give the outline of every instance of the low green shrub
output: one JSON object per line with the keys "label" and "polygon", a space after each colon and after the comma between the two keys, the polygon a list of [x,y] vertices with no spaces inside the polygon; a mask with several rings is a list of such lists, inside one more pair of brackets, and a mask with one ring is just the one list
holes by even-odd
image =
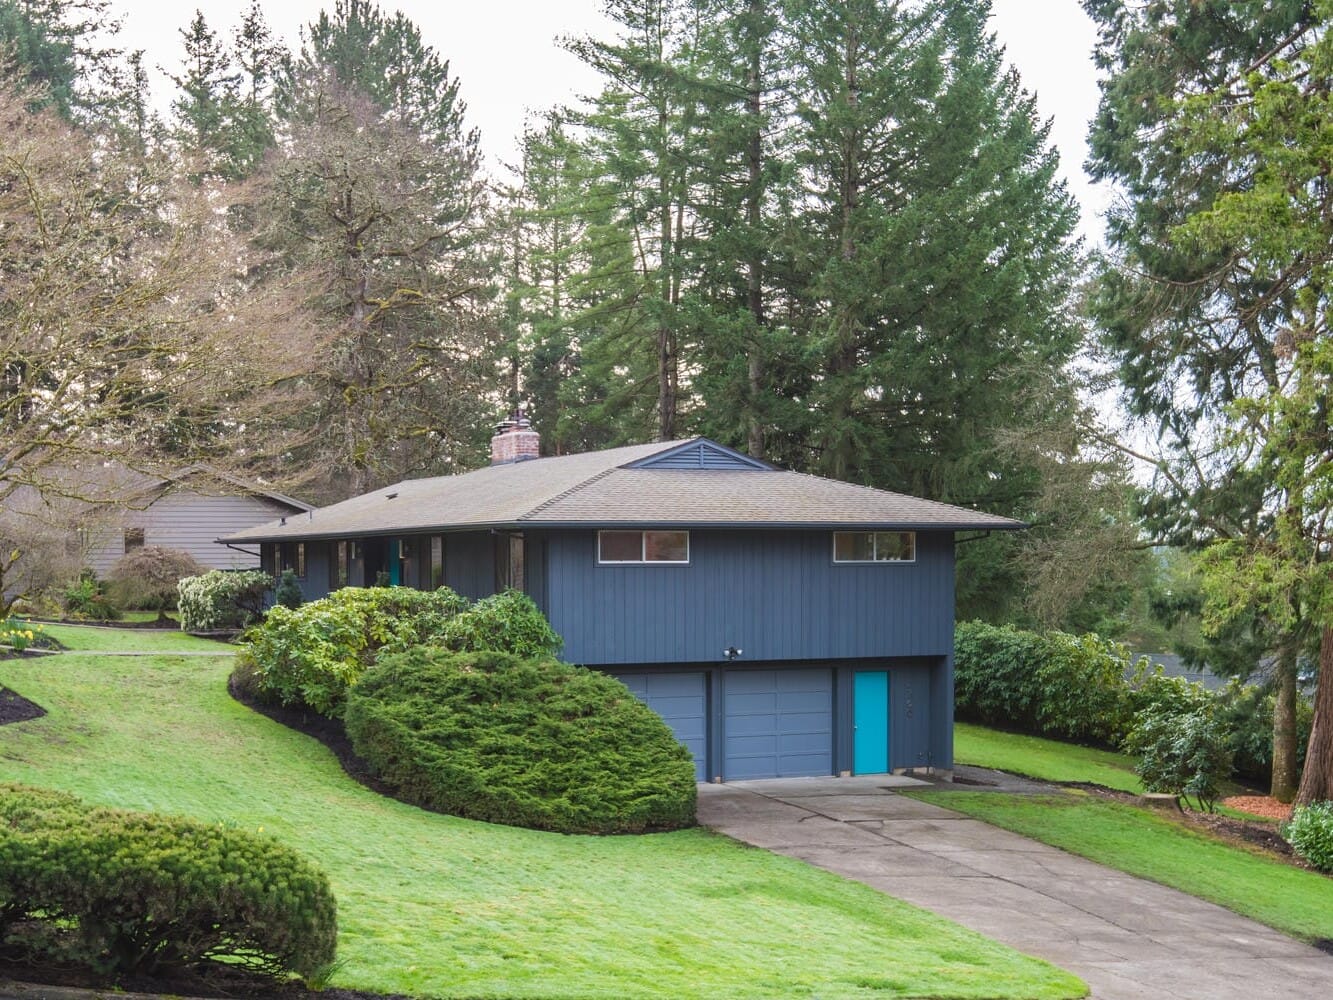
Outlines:
{"label": "low green shrub", "polygon": [[301,606],[305,601],[304,593],[294,570],[290,569],[283,569],[274,592],[274,598],[275,604],[289,609],[295,609]]}
{"label": "low green shrub", "polygon": [[451,619],[468,607],[465,599],[445,587],[429,593],[409,588],[362,588],[348,587],[294,609],[276,606],[244,636],[248,647],[241,657],[241,670],[260,697],[286,705],[304,705],[325,716],[341,717],[347,691],[374,662],[381,649],[392,652],[435,641]]}
{"label": "low green shrub", "polygon": [[550,655],[560,648],[561,641],[529,596],[512,590],[473,603],[445,587],[429,593],[405,587],[348,588],[292,609],[278,606],[245,635],[249,648],[242,654],[234,680],[238,689],[252,692],[259,698],[287,705],[301,704],[329,717],[341,717],[347,691],[382,654],[405,651],[423,645],[459,651],[497,650],[523,656]]}
{"label": "low green shrub", "polygon": [[100,621],[110,621],[119,620],[122,616],[122,611],[115,603],[91,570],[85,570],[76,581],[67,587],[63,595],[63,605],[64,613],[72,618]]}
{"label": "low green shrub", "polygon": [[336,944],[336,906],[326,877],[293,851],[275,841],[239,830],[178,818],[88,806],[70,795],[16,785],[0,785],[0,947],[28,961],[76,962],[102,973],[159,973],[217,960],[276,978],[292,973],[308,979],[321,976],[333,962]]}
{"label": "low green shrub", "polygon": [[1291,845],[1295,853],[1319,871],[1333,874],[1333,802],[1323,801],[1294,808],[1291,820],[1282,829],[1283,836]]}
{"label": "low green shrub", "polygon": [[1214,812],[1221,784],[1231,773],[1231,752],[1226,731],[1214,717],[1211,706],[1205,706],[1184,714],[1177,714],[1165,707],[1151,707],[1140,713],[1125,740],[1123,750],[1139,758],[1135,768],[1147,791],[1168,793],[1195,799],[1201,809]]}
{"label": "low green shrub", "polygon": [[955,675],[956,707],[959,717],[989,725],[1071,740],[1113,744],[1127,728],[1130,706],[1124,675],[1130,661],[1126,649],[1095,635],[1075,636],[1060,632],[1035,633],[1010,626],[997,627],[979,621],[958,624],[955,637]]}
{"label": "low green shrub", "polygon": [[1163,712],[1170,715],[1185,715],[1211,705],[1214,696],[1200,683],[1190,681],[1183,677],[1165,675],[1160,666],[1149,668],[1146,659],[1135,672],[1128,686],[1128,701],[1131,712],[1130,725],[1140,713],[1152,710]]}
{"label": "low green shrub", "polygon": [[554,656],[564,643],[529,596],[517,590],[508,590],[480,600],[445,624],[440,632],[441,645],[454,651],[471,652],[502,650],[523,657]]}
{"label": "low green shrub", "polygon": [[431,809],[473,819],[565,833],[634,833],[681,828],[695,822],[696,790],[693,759],[662,720],[614,678],[549,658],[526,659],[500,652],[457,653],[420,649],[385,657],[348,693],[346,728],[357,754],[406,801]]}
{"label": "low green shrub", "polygon": [[197,632],[243,628],[262,614],[264,594],[272,583],[270,575],[260,570],[242,571],[214,570],[198,576],[188,577],[180,581],[178,587],[178,605],[181,628],[185,631]]}

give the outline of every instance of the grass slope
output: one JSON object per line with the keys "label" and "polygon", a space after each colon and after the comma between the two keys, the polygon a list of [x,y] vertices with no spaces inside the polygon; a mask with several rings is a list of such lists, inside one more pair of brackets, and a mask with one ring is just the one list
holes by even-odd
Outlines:
{"label": "grass slope", "polygon": [[[0,778],[69,790],[94,802],[181,814],[262,831],[305,851],[331,875],[340,906],[340,968],[333,983],[352,988],[447,997],[1073,997],[1086,992],[1078,979],[870,889],[698,829],[648,837],[574,838],[435,816],[375,795],[348,779],[324,747],[234,703],[225,692],[228,659],[162,654],[135,658],[71,654],[0,662],[0,681],[49,709],[45,718],[0,728]],[[169,637],[135,635],[125,640],[149,648]]]}
{"label": "grass slope", "polygon": [[1099,799],[1076,790],[1049,796],[1008,795],[982,792],[913,792],[912,797],[964,813],[1122,871],[1204,898],[1281,931],[1309,940],[1333,937],[1333,880],[1222,842],[1149,810]]}
{"label": "grass slope", "polygon": [[1046,781],[1065,782],[1087,782],[1137,794],[1143,793],[1142,783],[1133,770],[1134,760],[1126,755],[1032,736],[1001,731],[973,724],[956,723],[954,759],[959,763],[980,766],[1022,775]]}
{"label": "grass slope", "polygon": [[43,631],[56,639],[68,650],[127,653],[138,652],[159,653],[176,652],[234,654],[235,648],[214,640],[201,638],[170,629],[152,630],[117,629],[113,627],[58,624],[44,624]]}

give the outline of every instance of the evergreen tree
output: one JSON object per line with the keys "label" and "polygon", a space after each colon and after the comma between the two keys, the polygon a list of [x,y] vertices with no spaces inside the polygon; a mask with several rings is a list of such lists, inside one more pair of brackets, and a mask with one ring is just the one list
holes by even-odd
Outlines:
{"label": "evergreen tree", "polygon": [[491,283],[484,183],[478,172],[476,134],[465,129],[455,81],[448,80],[447,67],[404,17],[384,18],[374,6],[351,1],[309,26],[309,41],[279,75],[279,151],[265,180],[261,240],[273,255],[273,280],[292,280],[307,291],[306,304],[335,334],[311,381],[319,401],[311,417],[319,432],[298,457],[323,472],[325,496],[349,496],[407,476],[445,472],[474,460],[480,429],[493,410]]}
{"label": "evergreen tree", "polygon": [[595,300],[575,323],[585,329],[583,356],[590,375],[622,390],[610,393],[605,405],[616,409],[628,440],[650,434],[663,441],[677,436],[684,395],[681,382],[682,332],[681,304],[686,287],[684,248],[697,223],[692,197],[700,157],[702,126],[698,85],[700,23],[688,0],[618,0],[607,7],[620,32],[612,43],[586,39],[570,43],[572,51],[603,74],[606,83],[587,109],[573,118],[587,145],[587,163],[594,171],[586,180],[585,196],[589,205],[590,277],[598,278]]}
{"label": "evergreen tree", "polygon": [[[1187,100],[1198,95],[1228,95],[1223,103],[1254,107],[1244,94],[1249,80],[1277,68],[1311,27],[1312,9],[1299,0],[1270,3],[1172,2],[1143,5],[1114,0],[1085,0],[1085,7],[1101,28],[1097,61],[1107,75],[1091,139],[1093,176],[1120,184],[1128,196],[1107,218],[1112,256],[1100,273],[1091,303],[1107,350],[1116,363],[1129,408],[1156,432],[1160,445],[1148,458],[1157,472],[1144,508],[1145,523],[1157,542],[1197,547],[1225,541],[1225,552],[1253,552],[1275,544],[1283,533],[1277,512],[1303,509],[1304,498],[1281,487],[1279,454],[1261,445],[1278,433],[1273,411],[1250,408],[1240,429],[1232,424],[1238,400],[1280,396],[1284,377],[1275,342],[1279,329],[1291,326],[1300,284],[1262,268],[1240,239],[1182,238],[1183,226],[1250,186],[1257,160],[1221,135],[1185,134]],[[1271,635],[1277,655],[1273,795],[1288,801],[1296,790],[1295,710],[1297,653],[1309,640],[1311,621],[1299,589],[1246,588],[1226,601],[1232,619],[1257,622],[1252,634]]]}
{"label": "evergreen tree", "polygon": [[9,48],[19,69],[18,76],[30,97],[42,106],[49,102],[66,120],[100,124],[108,120],[107,92],[114,93],[121,53],[106,41],[116,34],[120,24],[109,15],[110,0],[0,0],[0,47]]}
{"label": "evergreen tree", "polygon": [[180,92],[172,105],[177,124],[176,133],[180,144],[198,159],[198,168],[204,176],[236,177],[240,174],[234,127],[239,101],[240,75],[233,71],[231,58],[215,32],[208,27],[202,12],[197,11],[188,27],[180,31],[185,51],[181,75],[171,77]]}
{"label": "evergreen tree", "polygon": [[461,151],[476,167],[479,134],[465,125],[466,105],[460,97],[459,80],[451,75],[449,63],[422,39],[419,28],[400,11],[388,17],[373,0],[335,0],[333,14],[322,10],[316,20],[307,26],[301,52],[287,61],[277,80],[279,115],[288,121],[301,116],[310,103],[301,96],[305,81],[313,75],[332,74],[341,88],[367,96],[378,108],[402,117],[431,142]]}
{"label": "evergreen tree", "polygon": [[[837,3],[756,0],[624,0],[609,7],[620,31],[614,42],[582,41],[573,50],[604,74],[604,87],[586,107],[567,117],[562,153],[537,156],[563,179],[559,193],[533,191],[532,213],[564,224],[560,310],[526,316],[544,364],[565,363],[564,400],[534,371],[530,382],[604,442],[630,441],[695,429],[788,466],[1010,514],[1038,525],[1025,541],[991,538],[961,549],[959,605],[965,615],[1107,618],[1092,608],[1122,602],[1133,562],[1123,466],[1094,452],[1078,429],[1088,423],[1066,366],[1083,340],[1071,309],[1075,210],[1055,176],[1056,160],[1033,106],[985,30],[987,6],[953,0],[916,4],[865,0]],[[1042,598],[1022,608],[1023,583],[1039,579]]]}

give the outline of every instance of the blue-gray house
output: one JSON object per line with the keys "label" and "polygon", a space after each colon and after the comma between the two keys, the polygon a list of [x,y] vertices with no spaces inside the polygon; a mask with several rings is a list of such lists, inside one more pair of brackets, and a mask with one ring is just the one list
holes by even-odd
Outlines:
{"label": "blue-gray house", "polygon": [[495,435],[492,466],[461,475],[407,481],[336,504],[271,522],[222,540],[231,545],[259,545],[264,568],[295,570],[309,599],[341,587],[387,583],[425,588],[446,585],[474,599],[512,586],[528,592],[565,641],[562,658],[615,674],[661,715],[693,753],[701,781],[952,768],[954,542],[956,533],[1021,528],[1020,522],[967,509],[782,470],[703,438],[618,448],[563,457],[537,458],[536,435],[521,421],[510,421]]}

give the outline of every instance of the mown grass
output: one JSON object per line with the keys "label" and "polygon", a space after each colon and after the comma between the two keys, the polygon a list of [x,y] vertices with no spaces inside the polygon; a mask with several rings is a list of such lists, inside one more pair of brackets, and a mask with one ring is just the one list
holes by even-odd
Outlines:
{"label": "mown grass", "polygon": [[[225,692],[228,659],[160,654],[134,658],[74,654],[0,662],[0,682],[46,707],[46,717],[0,729],[0,778],[65,789],[98,803],[176,813],[263,831],[305,852],[329,873],[339,900],[341,962],[332,983],[350,988],[442,997],[1073,997],[1086,993],[1079,979],[856,883],[697,829],[644,837],[572,837],[483,824],[427,813],[376,795],[347,778],[324,747],[238,705]],[[128,633],[122,643],[150,648],[168,638]],[[109,649],[105,632],[94,645]]]}
{"label": "mown grass", "polygon": [[959,763],[985,767],[1052,782],[1087,782],[1118,790],[1139,794],[1143,792],[1141,781],[1134,772],[1134,759],[1128,755],[1032,736],[1001,731],[974,724],[956,723],[954,758]]}
{"label": "mown grass", "polygon": [[933,790],[907,793],[913,797],[958,811],[1119,870],[1163,884],[1213,902],[1286,933],[1309,940],[1333,937],[1333,879],[1294,867],[1251,850],[1229,844],[1148,809],[1112,802],[1075,790],[1043,796]]}
{"label": "mown grass", "polygon": [[234,654],[235,648],[219,641],[201,638],[170,629],[156,630],[119,629],[100,625],[45,624],[42,631],[60,642],[65,649],[73,651],[168,653],[176,652]]}

